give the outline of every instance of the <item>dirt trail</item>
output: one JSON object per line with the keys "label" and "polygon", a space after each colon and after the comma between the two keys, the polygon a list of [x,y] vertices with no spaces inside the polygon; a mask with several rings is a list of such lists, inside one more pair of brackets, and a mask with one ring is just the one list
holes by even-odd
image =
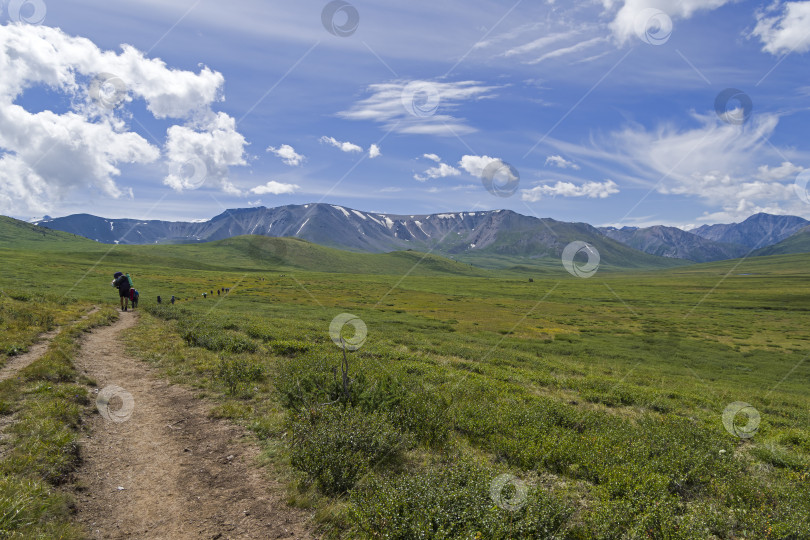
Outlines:
{"label": "dirt trail", "polygon": [[[287,506],[282,498],[283,488],[254,466],[258,449],[240,428],[229,423],[208,418],[208,405],[183,387],[168,385],[147,364],[124,355],[118,333],[136,324],[136,315],[127,311],[116,324],[96,330],[85,339],[76,365],[97,382],[100,390],[111,384],[122,388],[133,397],[132,417],[122,422],[109,421],[96,414],[91,420],[91,434],[82,441],[83,466],[77,473],[78,484],[85,488],[77,495],[78,517],[91,538],[208,539],[242,539],[313,538],[304,525],[307,518],[305,513]],[[113,409],[117,401],[114,397],[110,402]]]}
{"label": "dirt trail", "polygon": [[[10,358],[0,371],[0,382],[14,377],[23,369],[43,356],[47,350],[50,343],[61,331],[61,326],[39,335],[36,343],[29,347],[29,351],[21,355]],[[83,320],[98,311],[97,306],[78,320]]]}

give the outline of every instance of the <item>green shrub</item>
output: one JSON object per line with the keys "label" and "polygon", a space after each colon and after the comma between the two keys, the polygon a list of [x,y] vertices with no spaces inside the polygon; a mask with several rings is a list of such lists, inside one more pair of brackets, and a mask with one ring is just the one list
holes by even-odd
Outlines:
{"label": "green shrub", "polygon": [[326,406],[307,410],[293,416],[291,423],[293,438],[291,449],[291,465],[308,475],[325,494],[342,494],[353,487],[356,482],[378,464],[397,460],[408,444],[408,439],[389,423],[385,415],[378,413],[368,413],[356,408],[337,406]]}
{"label": "green shrub", "polygon": [[189,345],[204,348],[208,350],[216,352],[243,353],[252,353],[258,351],[258,344],[243,334],[229,330],[221,330],[215,327],[207,326],[194,326],[182,329],[181,336]]}
{"label": "green shrub", "polygon": [[178,320],[190,317],[190,313],[187,309],[170,305],[162,304],[155,304],[153,305],[148,305],[143,309],[148,313],[164,320]]}
{"label": "green shrub", "polygon": [[298,354],[307,352],[311,348],[309,344],[303,341],[295,340],[274,340],[270,342],[270,346],[275,353],[284,356],[293,356]]}
{"label": "green shrub", "polygon": [[371,538],[383,538],[393,540],[410,540],[416,538],[449,539],[565,538],[562,529],[572,512],[568,505],[556,497],[533,487],[527,487],[524,500],[514,497],[514,490],[510,493],[502,492],[500,496],[514,504],[515,509],[497,505],[491,494],[493,483],[498,473],[482,466],[463,461],[449,466],[438,466],[389,478],[374,475],[352,492],[353,516],[358,529]]}
{"label": "green shrub", "polygon": [[336,357],[313,357],[308,355],[290,357],[279,363],[275,376],[275,384],[285,408],[293,410],[300,410],[328,403],[339,402],[346,405],[357,405],[362,395],[368,390],[369,382],[363,372],[356,373],[349,367],[350,389],[348,400],[344,394],[342,375],[339,368],[340,360]]}
{"label": "green shrub", "polygon": [[239,357],[222,357],[219,362],[216,375],[224,384],[229,394],[234,395],[238,394],[242,389],[251,383],[264,379],[264,369],[247,358]]}
{"label": "green shrub", "polygon": [[419,441],[431,447],[440,447],[447,442],[452,425],[447,413],[449,402],[442,394],[429,392],[422,386],[401,378],[388,375],[374,385],[365,384],[366,388],[359,394],[359,405],[368,411],[385,411],[392,423],[401,429],[410,432]]}

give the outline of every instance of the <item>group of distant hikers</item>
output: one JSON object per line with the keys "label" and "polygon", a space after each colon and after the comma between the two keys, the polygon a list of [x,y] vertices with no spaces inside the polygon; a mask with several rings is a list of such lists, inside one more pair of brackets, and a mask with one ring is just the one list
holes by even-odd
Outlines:
{"label": "group of distant hikers", "polygon": [[[135,288],[131,277],[129,273],[115,272],[112,287],[117,288],[119,293],[122,311],[127,311],[131,301],[133,310],[138,307],[139,293]],[[216,291],[217,296],[224,294],[228,294],[231,289],[224,287]],[[171,305],[175,303],[176,299],[172,294],[170,301]],[[157,300],[158,305],[162,303],[162,298],[158,295]],[[203,298],[207,298],[209,293],[202,293]],[[214,292],[212,289],[209,295],[213,296]]]}
{"label": "group of distant hikers", "polygon": [[133,309],[138,307],[139,293],[134,287],[133,281],[128,273],[116,272],[112,284],[113,287],[118,289],[119,293],[122,311],[127,311],[130,301],[132,304]]}
{"label": "group of distant hikers", "polygon": [[[220,288],[222,289],[217,289],[216,293],[218,297],[222,294],[226,294],[230,292],[230,288]],[[209,295],[209,293],[202,293],[202,296],[205,300]],[[214,292],[212,289],[210,292],[210,296],[214,297],[213,296]]]}

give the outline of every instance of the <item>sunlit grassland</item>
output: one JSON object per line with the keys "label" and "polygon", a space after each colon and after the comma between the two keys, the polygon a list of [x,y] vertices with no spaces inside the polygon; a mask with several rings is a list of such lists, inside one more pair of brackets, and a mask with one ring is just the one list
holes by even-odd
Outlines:
{"label": "sunlit grassland", "polygon": [[[117,316],[112,308],[105,308],[80,321],[68,323],[65,310],[55,309],[61,304],[55,299],[36,296],[26,299],[24,293],[12,292],[18,302],[36,313],[54,307],[54,318],[64,325],[42,356],[12,378],[0,382],[0,425],[3,429],[0,444],[0,538],[83,538],[84,534],[73,522],[73,504],[70,492],[73,471],[80,463],[78,442],[83,416],[92,408],[87,385],[93,383],[77,373],[72,362],[79,348],[78,338],[85,332],[99,325],[107,324]],[[5,320],[25,311],[17,304],[9,308],[8,291],[0,296]],[[2,339],[15,340],[8,333],[10,326],[2,328]],[[88,310],[88,305],[74,303],[74,309]]]}
{"label": "sunlit grassland", "polygon": [[[489,538],[524,536],[571,538],[810,538],[810,396],[810,327],[810,276],[807,255],[760,258],[646,272],[600,272],[590,279],[576,279],[560,269],[529,274],[499,270],[421,274],[411,270],[421,255],[408,253],[394,267],[378,262],[377,272],[314,272],[300,253],[295,264],[276,264],[274,252],[235,255],[234,246],[115,247],[95,266],[102,252],[50,254],[7,251],[0,287],[14,283],[94,301],[116,302],[108,281],[116,269],[133,273],[146,313],[127,338],[132,351],[218,401],[213,414],[232,418],[254,429],[280,473],[291,480],[290,500],[317,508],[321,525],[331,536]],[[360,317],[369,328],[366,343],[350,356],[351,397],[341,398],[339,363],[342,354],[329,337],[329,322],[344,311]],[[755,437],[743,440],[728,433],[721,420],[726,405],[740,400],[749,403],[762,415]],[[491,480],[507,471],[530,486],[525,503],[514,512],[498,507],[489,496]],[[155,307],[156,295],[181,299],[175,306]],[[202,300],[200,294],[228,286],[231,294]],[[344,440],[345,425],[356,426],[356,441]],[[345,265],[356,255],[339,255]]]}

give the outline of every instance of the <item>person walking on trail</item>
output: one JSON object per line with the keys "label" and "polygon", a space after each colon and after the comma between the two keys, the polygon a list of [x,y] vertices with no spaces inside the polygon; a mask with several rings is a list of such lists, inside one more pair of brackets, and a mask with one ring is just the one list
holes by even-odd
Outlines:
{"label": "person walking on trail", "polygon": [[112,284],[113,287],[118,289],[121,303],[121,311],[127,311],[128,307],[131,287],[129,278],[121,272],[115,272]]}

